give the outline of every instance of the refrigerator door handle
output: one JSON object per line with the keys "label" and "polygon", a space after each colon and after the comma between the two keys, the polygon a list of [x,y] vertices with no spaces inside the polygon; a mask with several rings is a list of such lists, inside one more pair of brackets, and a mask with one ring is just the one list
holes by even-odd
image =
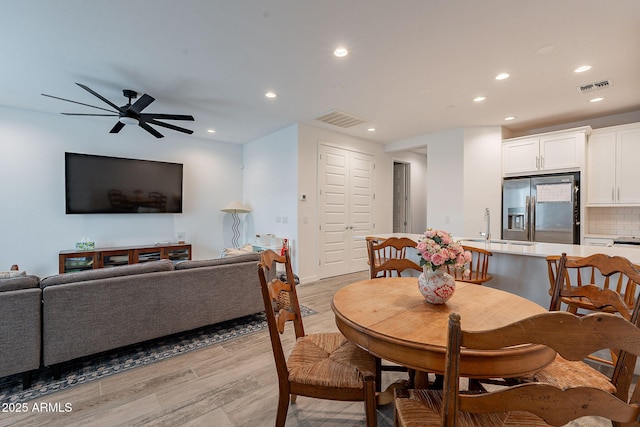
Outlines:
{"label": "refrigerator door handle", "polygon": [[524,223],[526,238],[527,241],[530,240],[530,224],[531,226],[530,219],[531,217],[530,212],[530,196],[526,196],[525,203],[526,217]]}
{"label": "refrigerator door handle", "polygon": [[531,241],[535,241],[535,228],[536,220],[535,222],[536,212],[536,196],[531,196],[530,202],[531,220],[530,229],[531,227]]}

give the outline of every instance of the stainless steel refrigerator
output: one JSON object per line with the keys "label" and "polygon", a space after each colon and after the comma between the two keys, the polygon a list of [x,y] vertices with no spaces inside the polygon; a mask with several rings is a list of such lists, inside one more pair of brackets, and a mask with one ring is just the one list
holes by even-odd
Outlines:
{"label": "stainless steel refrigerator", "polygon": [[502,239],[526,241],[556,243],[579,244],[580,236],[579,173],[530,177],[507,178],[503,180],[502,225]]}

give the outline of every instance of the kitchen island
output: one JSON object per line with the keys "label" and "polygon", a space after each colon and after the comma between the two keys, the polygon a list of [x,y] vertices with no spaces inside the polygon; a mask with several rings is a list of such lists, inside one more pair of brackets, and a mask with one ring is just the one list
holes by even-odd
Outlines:
{"label": "kitchen island", "polygon": [[[537,303],[545,307],[549,307],[550,299],[549,291],[550,287],[546,259],[550,255],[558,255],[565,253],[569,256],[587,256],[598,253],[602,253],[612,256],[622,256],[640,265],[640,250],[632,247],[613,247],[548,243],[495,240],[474,239],[462,237],[454,237],[455,240],[459,240],[461,244],[491,251],[493,255],[489,262],[489,273],[494,277],[483,285],[514,293]],[[416,241],[422,238],[422,234],[393,233],[374,235],[380,238],[393,237],[408,237]]]}

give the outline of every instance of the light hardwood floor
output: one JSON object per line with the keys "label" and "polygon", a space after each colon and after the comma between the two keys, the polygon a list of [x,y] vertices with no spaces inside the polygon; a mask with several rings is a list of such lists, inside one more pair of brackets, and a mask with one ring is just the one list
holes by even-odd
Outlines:
{"label": "light hardwood floor", "polygon": [[[28,413],[0,413],[0,426],[180,426],[257,427],[274,425],[278,391],[277,378],[267,330],[155,363],[111,376],[104,379],[76,386],[28,403]],[[364,407],[362,402],[345,403],[299,397],[296,404],[290,406],[286,426],[298,426],[364,426]],[[367,278],[367,272],[361,272],[302,285],[298,287],[301,303],[319,312],[304,319],[305,329],[308,333],[337,330],[330,306],[331,297],[336,290],[348,283]],[[62,413],[44,413],[32,412],[34,404],[40,403],[65,405],[70,403],[71,411]],[[389,405],[378,409],[378,426],[393,427],[393,407]],[[383,387],[406,374],[384,372]],[[596,426],[611,424],[588,420],[573,425]],[[289,349],[293,343],[288,330],[284,341]]]}

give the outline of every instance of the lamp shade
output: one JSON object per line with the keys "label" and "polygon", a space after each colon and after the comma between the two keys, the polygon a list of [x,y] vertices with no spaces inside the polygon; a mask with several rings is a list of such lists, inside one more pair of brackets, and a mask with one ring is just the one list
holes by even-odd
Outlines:
{"label": "lamp shade", "polygon": [[251,209],[247,207],[238,201],[233,201],[228,204],[228,205],[224,207],[221,211],[229,213],[246,213],[251,212]]}

